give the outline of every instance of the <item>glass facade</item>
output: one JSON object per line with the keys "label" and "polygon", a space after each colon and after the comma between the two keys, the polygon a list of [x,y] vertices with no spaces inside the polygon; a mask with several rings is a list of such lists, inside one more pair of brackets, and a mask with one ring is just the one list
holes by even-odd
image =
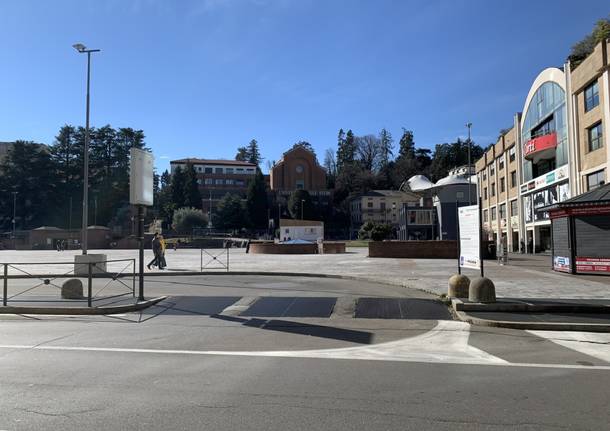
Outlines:
{"label": "glass facade", "polygon": [[553,156],[534,163],[528,160],[523,160],[524,180],[528,181],[545,174],[568,163],[568,146],[566,116],[565,91],[555,82],[545,82],[540,86],[531,99],[524,118],[522,130],[522,142],[524,146],[534,138],[555,132],[557,136],[557,147]]}

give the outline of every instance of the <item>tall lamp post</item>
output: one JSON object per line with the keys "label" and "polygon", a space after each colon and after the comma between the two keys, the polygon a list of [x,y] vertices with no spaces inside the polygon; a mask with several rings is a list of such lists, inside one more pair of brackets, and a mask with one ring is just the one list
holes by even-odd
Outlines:
{"label": "tall lamp post", "polygon": [[87,238],[88,216],[88,199],[89,165],[89,137],[90,133],[89,128],[90,106],[90,75],[91,53],[98,52],[101,50],[97,49],[88,49],[81,43],[77,43],[72,46],[80,53],[87,53],[87,79],[86,102],[86,125],[85,132],[84,155],[84,171],[83,194],[83,208],[82,231],[81,246],[83,255],[87,255]]}
{"label": "tall lamp post", "polygon": [[303,214],[303,209],[305,201],[303,198],[301,201],[301,220],[303,220],[304,219]]}
{"label": "tall lamp post", "polygon": [[16,201],[16,197],[18,193],[19,192],[14,191],[12,192],[13,196],[13,216],[12,220],[13,230],[12,234],[13,242],[16,249]]}
{"label": "tall lamp post", "polygon": [[471,196],[471,131],[472,123],[469,122],[465,125],[468,129],[468,169],[467,173],[468,177],[468,187],[469,205],[473,204],[472,203]]}

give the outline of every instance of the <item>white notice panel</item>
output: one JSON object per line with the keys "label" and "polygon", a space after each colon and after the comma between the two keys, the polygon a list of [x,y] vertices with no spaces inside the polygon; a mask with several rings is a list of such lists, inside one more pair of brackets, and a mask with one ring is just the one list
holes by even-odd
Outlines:
{"label": "white notice panel", "polygon": [[460,207],[458,211],[459,223],[460,258],[459,256],[460,267],[480,269],[480,230],[479,209],[478,205]]}
{"label": "white notice panel", "polygon": [[153,206],[153,157],[152,153],[140,149],[132,148],[130,152],[131,159],[130,162],[130,203],[134,205],[142,205]]}

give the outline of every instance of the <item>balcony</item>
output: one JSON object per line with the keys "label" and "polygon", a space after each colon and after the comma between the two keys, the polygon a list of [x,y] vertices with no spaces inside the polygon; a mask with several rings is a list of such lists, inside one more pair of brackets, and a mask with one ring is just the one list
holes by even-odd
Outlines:
{"label": "balcony", "polygon": [[524,146],[524,158],[533,162],[536,163],[541,160],[553,159],[555,157],[557,145],[557,135],[555,131],[551,133],[535,137],[527,142]]}

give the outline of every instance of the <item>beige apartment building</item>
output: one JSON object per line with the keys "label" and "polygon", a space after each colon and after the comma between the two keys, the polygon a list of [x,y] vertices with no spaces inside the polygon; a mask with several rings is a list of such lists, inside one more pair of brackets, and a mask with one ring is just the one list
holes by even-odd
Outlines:
{"label": "beige apartment building", "polygon": [[482,204],[483,225],[488,238],[499,242],[504,237],[510,251],[546,252],[551,250],[551,223],[547,207],[596,188],[607,181],[610,156],[608,137],[610,133],[610,89],[608,53],[609,39],[599,43],[592,54],[578,65],[567,63],[561,68],[547,68],[538,75],[531,86],[522,111],[514,116],[512,128],[501,135],[497,141],[476,164],[478,191]]}
{"label": "beige apartment building", "polygon": [[393,190],[371,190],[371,191],[352,197],[349,202],[352,234],[356,234],[361,226],[368,221],[379,223],[389,224],[397,228],[399,221],[399,212],[403,205],[412,206],[419,206],[422,199],[418,194],[410,192]]}

